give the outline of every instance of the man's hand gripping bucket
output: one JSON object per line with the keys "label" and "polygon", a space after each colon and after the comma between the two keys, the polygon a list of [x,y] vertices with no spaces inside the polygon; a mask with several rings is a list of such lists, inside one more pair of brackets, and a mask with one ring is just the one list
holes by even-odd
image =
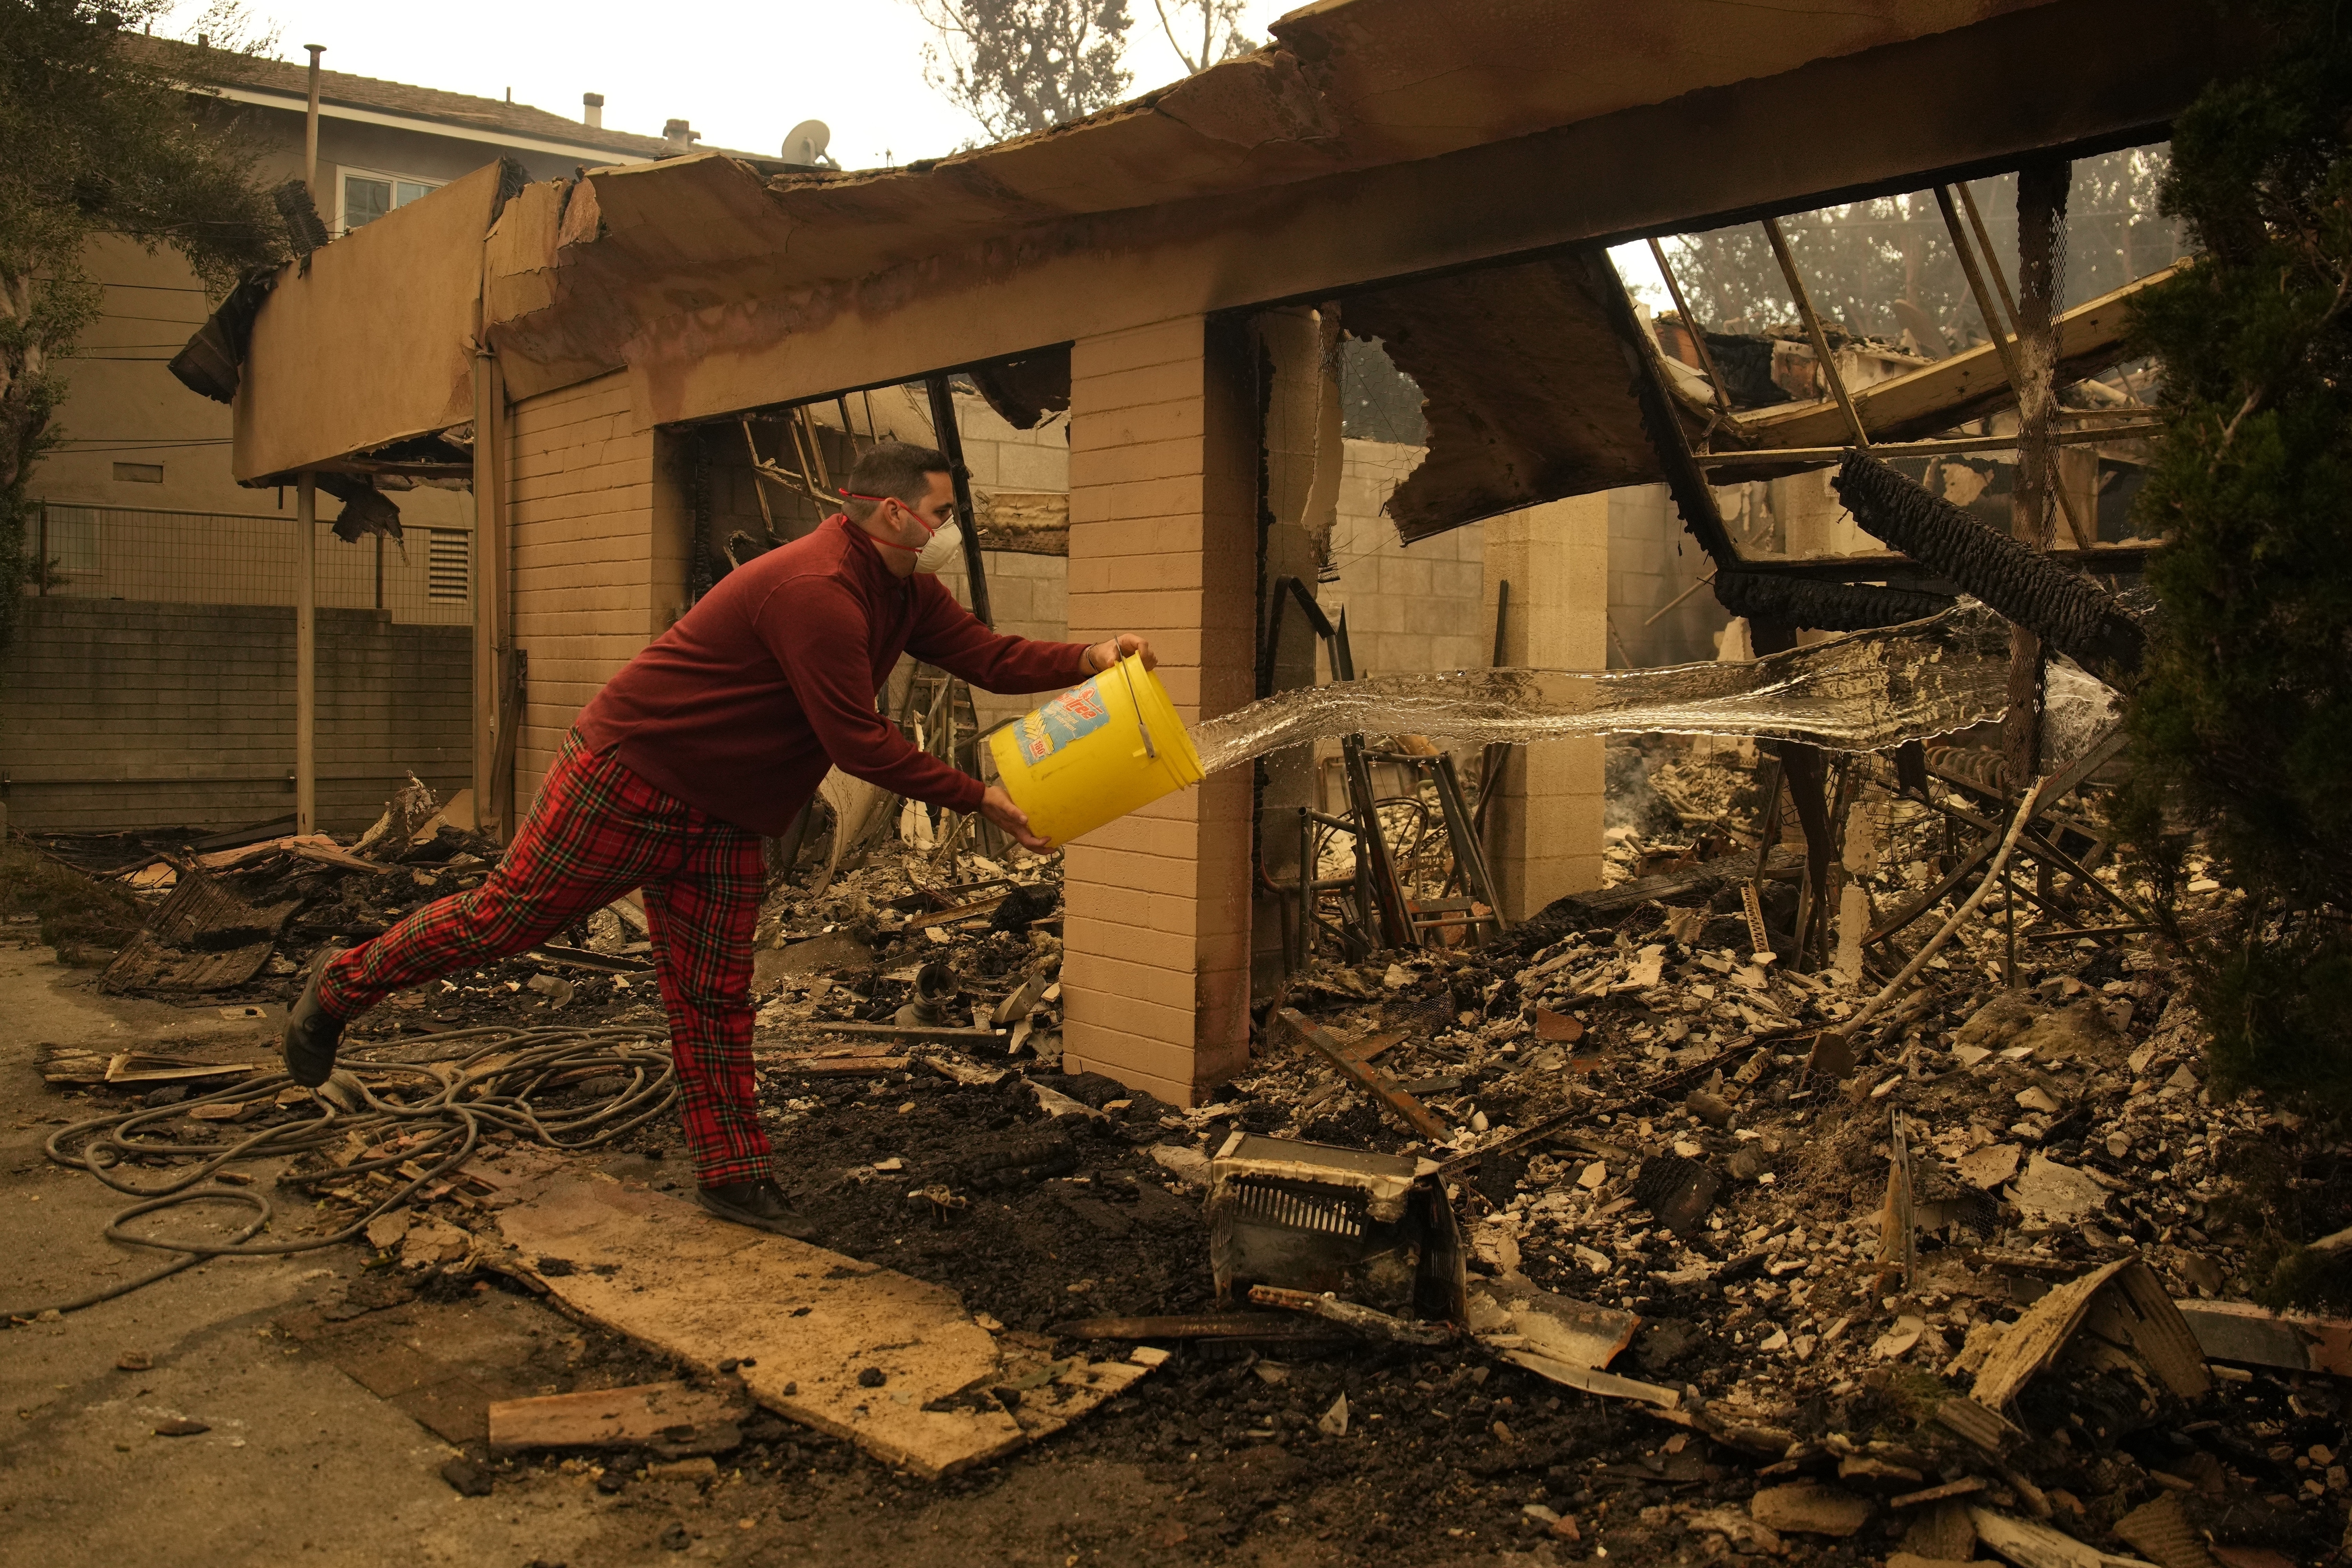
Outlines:
{"label": "man's hand gripping bucket", "polygon": [[1203,775],[1195,746],[1159,679],[1133,655],[989,738],[1000,783],[1029,818],[1031,830],[1058,846],[1162,796],[1199,783]]}

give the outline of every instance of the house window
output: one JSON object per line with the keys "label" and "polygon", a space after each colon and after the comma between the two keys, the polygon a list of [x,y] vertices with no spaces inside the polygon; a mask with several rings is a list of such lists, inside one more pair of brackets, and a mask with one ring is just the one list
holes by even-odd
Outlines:
{"label": "house window", "polygon": [[112,466],[113,478],[117,482],[163,483],[164,479],[163,465],[124,462],[115,462]]}
{"label": "house window", "polygon": [[99,509],[46,504],[43,508],[41,536],[36,546],[47,553],[49,573],[59,575],[96,574],[100,568],[100,519]]}
{"label": "house window", "polygon": [[471,534],[458,531],[431,530],[428,540],[428,602],[465,603],[468,595]]}
{"label": "house window", "polygon": [[423,196],[437,187],[437,183],[372,172],[347,171],[342,177],[341,230],[348,233]]}

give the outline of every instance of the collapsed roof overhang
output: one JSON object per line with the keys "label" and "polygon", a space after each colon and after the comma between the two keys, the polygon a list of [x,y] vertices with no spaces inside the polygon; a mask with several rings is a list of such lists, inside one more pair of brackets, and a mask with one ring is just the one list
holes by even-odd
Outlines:
{"label": "collapsed roof overhang", "polygon": [[1323,299],[1395,279],[1539,257],[1566,247],[1914,184],[1917,171],[1998,167],[2031,152],[2145,139],[2239,51],[2201,0],[1864,0],[1831,10],[1751,12],[1703,0],[1507,0],[1469,8],[1414,0],[1326,0],[1276,23],[1274,46],[1081,122],[997,146],[883,172],[802,171],[772,178],[717,154],[591,173],[434,226],[454,185],[317,253],[312,270],[360,275],[352,246],[397,262],[378,289],[278,289],[259,310],[238,395],[238,473],[251,479],[336,461],[465,419],[471,361],[487,342],[515,401],[619,370],[631,376],[630,416],[644,425],[688,421],[1031,354],[1043,345],[1213,311]]}
{"label": "collapsed roof overhang", "polygon": [[[1391,360],[1423,390],[1428,456],[1390,497],[1389,514],[1408,543],[1487,517],[1597,490],[1664,481],[1669,476],[1643,424],[1627,354],[1655,355],[1652,340],[1627,341],[1631,313],[1613,311],[1607,294],[1622,290],[1603,250],[1593,247],[1540,261],[1467,271],[1349,297],[1340,310],[1349,333],[1381,340]],[[1995,348],[1988,342],[1852,393],[1856,416],[1874,442],[1924,438],[2015,403]],[[1842,411],[1827,397],[1718,417],[1703,395],[1677,383],[1673,407],[1689,446],[1754,454],[1841,446],[1849,439]],[[2062,380],[2079,380],[2111,366],[2127,353],[2130,300],[2175,273],[2169,267],[2066,313],[2057,323]],[[1739,478],[1769,478],[1826,462],[1743,462]]]}

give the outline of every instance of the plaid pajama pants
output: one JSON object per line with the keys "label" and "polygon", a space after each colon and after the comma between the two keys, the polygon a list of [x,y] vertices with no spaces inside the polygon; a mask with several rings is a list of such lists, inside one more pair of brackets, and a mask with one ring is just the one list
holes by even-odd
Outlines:
{"label": "plaid pajama pants", "polygon": [[505,856],[479,888],[423,906],[382,935],[331,960],[320,978],[320,1001],[330,1015],[347,1021],[402,989],[527,950],[625,892],[641,887],[681,1092],[684,1128],[698,1182],[707,1186],[770,1177],[772,1148],[757,1120],[752,1062],[751,944],[766,876],[759,837],[662,793],[609,756],[590,752],[575,732],[569,736]]}

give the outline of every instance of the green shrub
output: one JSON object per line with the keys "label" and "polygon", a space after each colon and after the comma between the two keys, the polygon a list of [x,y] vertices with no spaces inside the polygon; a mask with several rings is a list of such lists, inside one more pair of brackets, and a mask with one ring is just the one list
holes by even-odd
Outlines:
{"label": "green shrub", "polygon": [[2336,5],[2314,0],[2268,0],[2249,9],[2269,34],[2270,54],[2255,72],[2210,88],[2177,122],[2163,207],[2184,222],[2201,253],[2181,277],[2148,292],[2136,311],[2139,343],[2163,362],[2162,440],[2140,504],[2142,521],[2171,535],[2148,573],[2164,611],[2131,712],[2137,777],[2131,813],[2148,867],[2179,866],[2181,827],[2201,833],[2223,880],[2245,895],[2220,921],[2186,933],[2192,985],[2214,1039],[2210,1063],[2217,1093],[2254,1086],[2341,1103],[2352,1099],[2352,29]]}

